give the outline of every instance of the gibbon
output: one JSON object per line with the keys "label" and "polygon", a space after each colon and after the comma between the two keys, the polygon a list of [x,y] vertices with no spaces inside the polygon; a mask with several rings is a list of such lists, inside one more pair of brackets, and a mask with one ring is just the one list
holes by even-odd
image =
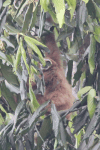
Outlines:
{"label": "gibbon", "polygon": [[[48,48],[50,51],[50,53],[46,53],[46,55],[45,59],[46,63],[50,63],[50,66],[46,68],[46,67],[41,66],[41,68],[43,71],[44,78],[45,84],[45,90],[44,95],[38,94],[36,95],[37,101],[38,101],[40,105],[49,100],[53,103],[54,103],[58,111],[62,110],[66,110],[70,108],[73,105],[74,97],[72,94],[72,90],[70,85],[66,79],[65,76],[63,67],[60,60],[60,52],[56,44],[55,40],[54,35],[53,33],[48,33],[50,34],[45,35],[45,43]],[[32,84],[33,89],[35,89],[36,85],[37,84],[33,83]],[[48,107],[48,113],[50,113],[50,107]],[[68,115],[67,118],[68,120],[70,117],[70,115]]]}

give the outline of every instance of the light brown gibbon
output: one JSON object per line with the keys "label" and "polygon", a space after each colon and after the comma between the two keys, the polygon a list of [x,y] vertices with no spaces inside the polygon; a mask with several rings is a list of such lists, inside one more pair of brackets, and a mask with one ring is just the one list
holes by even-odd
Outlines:
{"label": "light brown gibbon", "polygon": [[[60,52],[57,46],[55,41],[54,34],[50,33],[46,35],[45,36],[45,43],[48,48],[49,48],[50,52],[51,53],[46,53],[46,56],[45,61],[51,63],[51,66],[45,69],[46,68],[41,67],[43,71],[44,78],[45,84],[45,90],[44,95],[37,94],[36,96],[37,100],[38,101],[40,105],[49,100],[53,103],[54,103],[58,111],[62,110],[66,110],[70,108],[73,105],[74,97],[72,94],[72,90],[70,85],[66,79],[65,76],[63,67],[60,60]],[[34,84],[32,83],[33,90],[35,86],[36,88],[35,82]],[[49,107],[47,112],[50,113],[50,107]],[[70,115],[68,115],[67,118],[68,120],[70,117]]]}

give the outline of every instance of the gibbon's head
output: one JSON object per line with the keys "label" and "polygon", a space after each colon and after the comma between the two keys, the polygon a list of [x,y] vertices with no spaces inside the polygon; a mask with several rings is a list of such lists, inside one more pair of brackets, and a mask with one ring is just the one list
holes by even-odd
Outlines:
{"label": "gibbon's head", "polygon": [[44,67],[41,63],[40,66],[40,68],[44,71],[49,71],[51,69],[57,69],[58,67],[57,63],[53,60],[51,58],[48,58],[44,59],[46,63],[46,65]]}
{"label": "gibbon's head", "polygon": [[52,65],[52,61],[49,59],[44,59],[46,63],[46,65],[44,66],[41,64],[40,63],[40,68],[43,70],[48,70]]}

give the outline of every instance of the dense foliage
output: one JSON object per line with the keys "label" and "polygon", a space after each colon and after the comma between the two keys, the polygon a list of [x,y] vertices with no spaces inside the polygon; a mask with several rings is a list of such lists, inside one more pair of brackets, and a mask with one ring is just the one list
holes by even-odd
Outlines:
{"label": "dense foliage", "polygon": [[[94,0],[45,0],[0,0],[0,150],[34,150],[44,150],[48,149],[63,150],[99,150],[100,148],[100,109],[100,59],[100,0]],[[48,11],[55,23],[55,27],[54,31],[57,44],[63,55],[62,59],[69,64],[68,66],[64,65],[65,71],[67,67],[68,69],[66,77],[73,87],[77,87],[77,96],[78,98],[75,102],[72,108],[63,112],[57,112],[56,108],[54,104],[51,105],[51,114],[46,117],[44,108],[48,105],[49,101],[40,106],[37,101],[31,84],[32,81],[37,81],[38,92],[44,93],[44,83],[42,70],[38,67],[38,63],[45,65],[44,56],[48,49],[41,41],[41,37],[45,32],[49,32],[50,25],[46,24],[46,17]],[[73,80],[72,77],[73,62],[76,62],[77,66],[77,70],[74,74]],[[68,113],[72,112],[72,116],[70,122],[65,118]],[[38,77],[38,74],[42,75],[41,81]]]}

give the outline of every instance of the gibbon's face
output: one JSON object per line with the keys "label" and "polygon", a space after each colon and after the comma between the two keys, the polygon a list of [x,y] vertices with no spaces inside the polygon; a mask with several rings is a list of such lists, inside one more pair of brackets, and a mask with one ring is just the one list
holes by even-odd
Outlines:
{"label": "gibbon's face", "polygon": [[44,72],[44,70],[48,70],[52,65],[52,61],[49,59],[44,59],[46,63],[46,65],[44,67],[41,63],[40,66],[40,67]]}

